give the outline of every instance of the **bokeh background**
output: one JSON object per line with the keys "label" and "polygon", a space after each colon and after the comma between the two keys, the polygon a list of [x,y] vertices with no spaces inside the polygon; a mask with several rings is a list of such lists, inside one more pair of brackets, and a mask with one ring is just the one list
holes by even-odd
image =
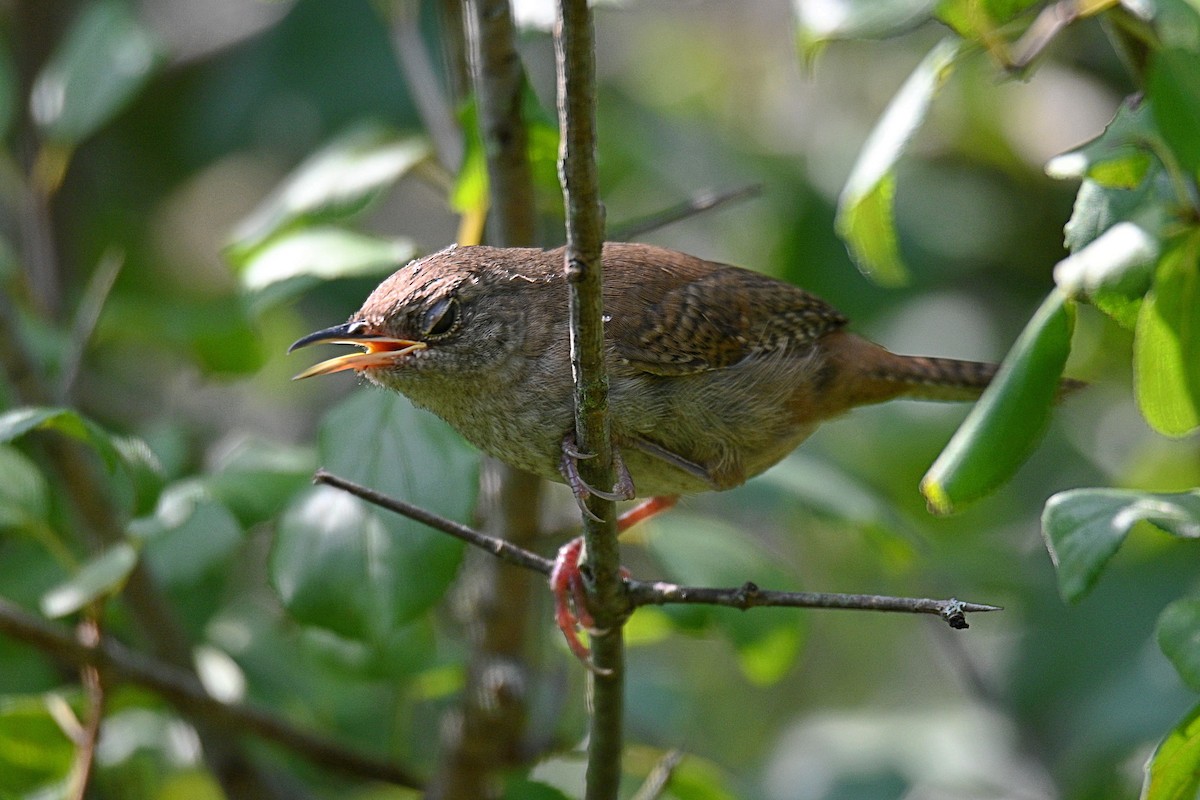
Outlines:
{"label": "bokeh background", "polygon": [[[1156,615],[1194,582],[1193,549],[1139,528],[1093,593],[1075,606],[1062,603],[1038,524],[1043,502],[1057,490],[1106,484],[1175,492],[1200,483],[1196,440],[1168,441],[1147,429],[1130,399],[1130,334],[1083,306],[1067,371],[1096,385],[1063,404],[1035,454],[1004,489],[948,519],[929,515],[917,484],[967,410],[902,402],[858,411],[828,425],[778,468],[734,491],[687,499],[678,510],[629,535],[625,558],[636,576],[814,590],[954,597],[1005,606],[954,632],[935,619],[852,612],[641,610],[630,623],[628,722],[631,772],[645,771],[663,749],[687,752],[685,779],[665,796],[824,800],[912,798],[1131,798],[1154,744],[1194,701],[1153,641]],[[309,354],[284,355],[291,340],[344,319],[388,270],[325,281],[264,304],[248,290],[227,250],[242,225],[304,158],[347,131],[370,124],[417,136],[424,130],[396,51],[394,13],[366,1],[143,0],[129,8],[154,39],[158,66],[118,113],[76,144],[46,211],[55,267],[40,295],[22,282],[20,203],[10,202],[3,224],[9,251],[0,271],[23,315],[21,326],[51,375],[63,362],[71,322],[98,267],[118,253],[121,263],[70,394],[75,406],[109,430],[145,439],[171,482],[244,481],[247,497],[144,549],[195,641],[223,654],[247,697],[348,744],[433,769],[439,720],[461,687],[464,652],[453,596],[376,637],[300,624],[278,599],[279,521],[295,509],[322,454],[317,438],[346,435],[354,416],[327,413],[366,389],[346,375],[292,384]],[[939,96],[898,172],[897,227],[913,280],[905,288],[879,288],[858,272],[834,232],[835,203],[866,136],[900,85],[945,30],[931,23],[884,41],[832,42],[810,61],[798,52],[796,8],[783,1],[662,0],[597,6],[599,166],[609,231],[705,192],[760,186],[758,195],[641,235],[643,240],[771,273],[819,293],[852,318],[854,329],[899,352],[999,360],[1048,290],[1077,185],[1046,177],[1045,161],[1098,135],[1133,86],[1097,20],[1072,25],[1024,80],[1003,74],[984,53],[967,56]],[[97,798],[219,797],[191,749],[160,733],[180,724],[164,706],[130,689],[114,700],[98,759]],[[581,762],[569,753],[585,730],[585,677],[556,638],[544,604],[533,654],[531,728],[550,748],[532,776],[574,794]],[[359,230],[428,252],[454,242],[460,222],[443,182],[414,171],[378,196],[355,220]],[[71,571],[40,541],[0,522],[0,592],[31,608]],[[92,2],[31,2],[0,6],[15,69],[51,49]],[[61,688],[71,677],[31,647],[0,638],[0,694],[22,698]],[[517,3],[522,55],[543,114],[553,120],[553,49],[536,4]],[[329,776],[267,749],[259,755],[317,796],[379,798],[410,795]],[[420,31],[439,71],[442,35],[435,3],[422,3]],[[562,242],[553,188],[540,194],[543,244]],[[545,516],[566,526],[574,507],[556,491]],[[434,480],[432,491],[470,497],[474,490]],[[12,381],[0,381],[0,403],[20,403]],[[13,133],[8,168],[29,156]],[[115,606],[108,627],[120,635],[129,623]]]}

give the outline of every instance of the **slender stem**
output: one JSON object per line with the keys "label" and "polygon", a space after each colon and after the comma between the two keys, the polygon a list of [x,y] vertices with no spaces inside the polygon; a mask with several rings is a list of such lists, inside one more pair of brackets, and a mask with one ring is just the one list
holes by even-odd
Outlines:
{"label": "slender stem", "polygon": [[[596,93],[593,19],[587,0],[561,0],[555,33],[560,137],[560,175],[566,212],[566,253],[564,266],[569,288],[570,349],[575,386],[576,445],[596,457],[580,462],[580,474],[589,485],[610,488],[615,480],[604,347],[602,251],[605,230],[596,162]],[[624,664],[623,623],[629,612],[620,571],[614,502],[591,495],[586,502],[591,513],[582,515],[590,576],[588,604],[599,630],[591,639],[594,667],[585,800],[615,800],[619,790],[623,744]]]}
{"label": "slender stem", "polygon": [[697,193],[685,201],[648,216],[627,221],[619,225],[614,225],[610,237],[615,241],[631,241],[645,234],[669,225],[721,207],[727,204],[755,197],[762,193],[762,184],[751,184],[734,189],[719,192],[707,191]]}
{"label": "slender stem", "polygon": [[242,704],[223,703],[210,696],[193,673],[131,650],[109,637],[82,640],[0,597],[0,633],[35,646],[48,655],[72,664],[95,667],[106,678],[127,681],[153,690],[190,717],[222,729],[226,733],[250,733],[289,749],[316,764],[354,776],[389,782],[401,786],[420,788],[421,781],[402,767],[358,754],[336,743],[299,729],[264,711]]}

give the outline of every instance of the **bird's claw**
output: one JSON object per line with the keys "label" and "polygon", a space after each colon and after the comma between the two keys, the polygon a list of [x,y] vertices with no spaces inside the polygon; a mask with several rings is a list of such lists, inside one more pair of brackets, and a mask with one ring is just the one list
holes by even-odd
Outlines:
{"label": "bird's claw", "polygon": [[[608,629],[598,627],[588,607],[587,592],[583,576],[579,566],[584,548],[584,539],[579,537],[563,545],[558,552],[549,580],[555,603],[555,621],[572,653],[593,673],[602,676],[612,675],[611,670],[598,667],[592,662],[590,649],[581,640],[578,633],[581,628],[592,637],[605,635]],[[620,571],[623,578],[628,579],[629,573],[623,566]]]}
{"label": "bird's claw", "polygon": [[617,474],[617,479],[611,491],[599,489],[588,484],[579,473],[577,461],[594,458],[597,454],[584,452],[577,447],[573,433],[568,433],[561,442],[562,457],[560,463],[560,470],[572,492],[582,513],[594,521],[601,521],[599,517],[587,508],[586,501],[588,496],[594,496],[614,502],[629,500],[635,498],[636,490],[632,479],[618,449],[613,449],[613,464]]}

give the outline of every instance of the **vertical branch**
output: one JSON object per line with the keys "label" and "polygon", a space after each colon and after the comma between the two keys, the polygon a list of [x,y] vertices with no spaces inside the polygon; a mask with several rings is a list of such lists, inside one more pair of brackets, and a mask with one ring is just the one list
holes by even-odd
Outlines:
{"label": "vertical branch", "polygon": [[[567,222],[566,274],[568,278],[572,366],[575,379],[576,437],[579,450],[596,455],[580,462],[580,473],[590,485],[610,488],[614,483],[613,455],[608,408],[608,382],[605,368],[601,261],[604,223],[596,169],[595,64],[592,16],[586,0],[561,0],[555,35],[561,144],[559,165]],[[622,627],[627,608],[621,580],[614,503],[592,495],[586,502],[597,519],[584,518],[584,533],[592,581],[589,605],[601,632],[592,637],[592,658],[597,670],[594,681],[586,796],[589,800],[616,798],[621,771],[623,696],[623,650]]]}
{"label": "vertical branch", "polygon": [[[466,585],[471,653],[461,707],[451,712],[444,730],[443,749],[437,775],[425,796],[442,800],[471,799],[497,796],[499,771],[521,761],[526,728],[528,669],[525,661],[536,580],[528,572],[490,557],[470,554]],[[534,243],[535,214],[527,132],[522,115],[523,68],[516,48],[514,27],[508,0],[469,0],[464,21],[482,140],[485,146],[490,196],[489,240],[500,246],[526,246]],[[483,501],[487,528],[491,534],[527,548],[537,538],[540,479],[490,459],[484,464]]]}

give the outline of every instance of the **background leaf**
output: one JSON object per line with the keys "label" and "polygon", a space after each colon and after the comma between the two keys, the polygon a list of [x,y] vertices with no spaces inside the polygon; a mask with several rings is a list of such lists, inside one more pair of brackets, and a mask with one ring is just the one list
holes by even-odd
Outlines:
{"label": "background leaf", "polygon": [[255,250],[277,234],[300,223],[313,224],[345,219],[363,211],[389,186],[430,157],[430,147],[425,137],[397,135],[380,125],[358,125],[336,138],[297,167],[279,188],[242,222],[235,233],[227,254],[236,265],[246,267]]}
{"label": "background leaf", "polygon": [[42,611],[47,617],[55,618],[74,613],[97,599],[113,594],[119,590],[137,562],[137,551],[129,542],[120,542],[110,547],[86,563],[70,578],[44,595],[41,604]]}
{"label": "background leaf", "polygon": [[1164,738],[1146,766],[1146,778],[1140,800],[1192,800],[1200,789],[1200,706],[1197,706]]}
{"label": "background leaf", "polygon": [[1155,494],[1119,489],[1077,489],[1056,494],[1047,502],[1043,515],[1043,534],[1056,569],[1060,595],[1069,602],[1076,601],[1088,592],[1133,525],[1139,521],[1147,521],[1174,535],[1189,538],[1200,538],[1200,492],[1173,494]]}
{"label": "background leaf", "polygon": [[1200,427],[1200,314],[1196,313],[1200,306],[1200,234],[1193,234],[1173,246],[1163,257],[1159,265],[1153,289],[1142,304],[1136,326],[1134,361],[1138,404],[1147,421],[1159,432],[1168,436],[1184,436]]}
{"label": "background leaf", "polygon": [[[271,558],[271,577],[290,613],[301,622],[330,629],[342,636],[375,641],[429,609],[444,593],[457,568],[461,552],[460,542],[399,516],[379,510],[329,487],[316,487],[293,504],[281,522]],[[327,416],[320,433],[321,464],[336,474],[458,520],[466,520],[474,503],[478,455],[441,421],[417,409],[401,396],[379,390],[357,392]]]}
{"label": "background leaf", "polygon": [[867,276],[884,285],[896,285],[906,281],[906,272],[899,253],[893,211],[895,188],[894,166],[927,114],[932,99],[947,78],[959,51],[959,43],[953,39],[944,39],[928,53],[893,99],[865,143],[839,200],[836,226],[859,267]]}
{"label": "background leaf", "polygon": [[[655,520],[648,538],[648,548],[675,583],[699,586],[738,587],[750,580],[765,589],[796,590],[796,580],[755,540],[714,520],[675,511]],[[779,680],[794,663],[802,641],[805,622],[804,614],[795,609],[761,608],[750,614],[734,609],[698,606],[667,606],[662,610],[684,629],[702,630],[716,624],[727,634],[737,650],[743,673],[756,684],[767,685]]]}
{"label": "background leaf", "polygon": [[1069,350],[1074,321],[1074,303],[1055,290],[1046,299],[1027,325],[1003,362],[995,378],[921,481],[921,490],[935,513],[949,513],[958,505],[977,498],[993,490],[1012,475],[1028,455],[1047,424]]}
{"label": "background leaf", "polygon": [[48,139],[70,146],[80,143],[125,107],[153,75],[164,59],[162,47],[152,33],[143,26],[127,4],[118,0],[101,0],[83,5],[67,35],[36,79],[31,93],[30,106],[33,118]]}
{"label": "background leaf", "polygon": [[36,696],[0,696],[0,795],[15,797],[49,796],[36,793],[50,791],[67,777],[74,757],[75,747],[51,714],[44,699]]}
{"label": "background leaf", "polygon": [[[1193,690],[1200,691],[1200,598],[1185,598],[1173,602],[1164,609],[1158,620],[1156,635],[1160,648],[1172,663],[1184,682]],[[1195,521],[1200,525],[1200,517]]]}

